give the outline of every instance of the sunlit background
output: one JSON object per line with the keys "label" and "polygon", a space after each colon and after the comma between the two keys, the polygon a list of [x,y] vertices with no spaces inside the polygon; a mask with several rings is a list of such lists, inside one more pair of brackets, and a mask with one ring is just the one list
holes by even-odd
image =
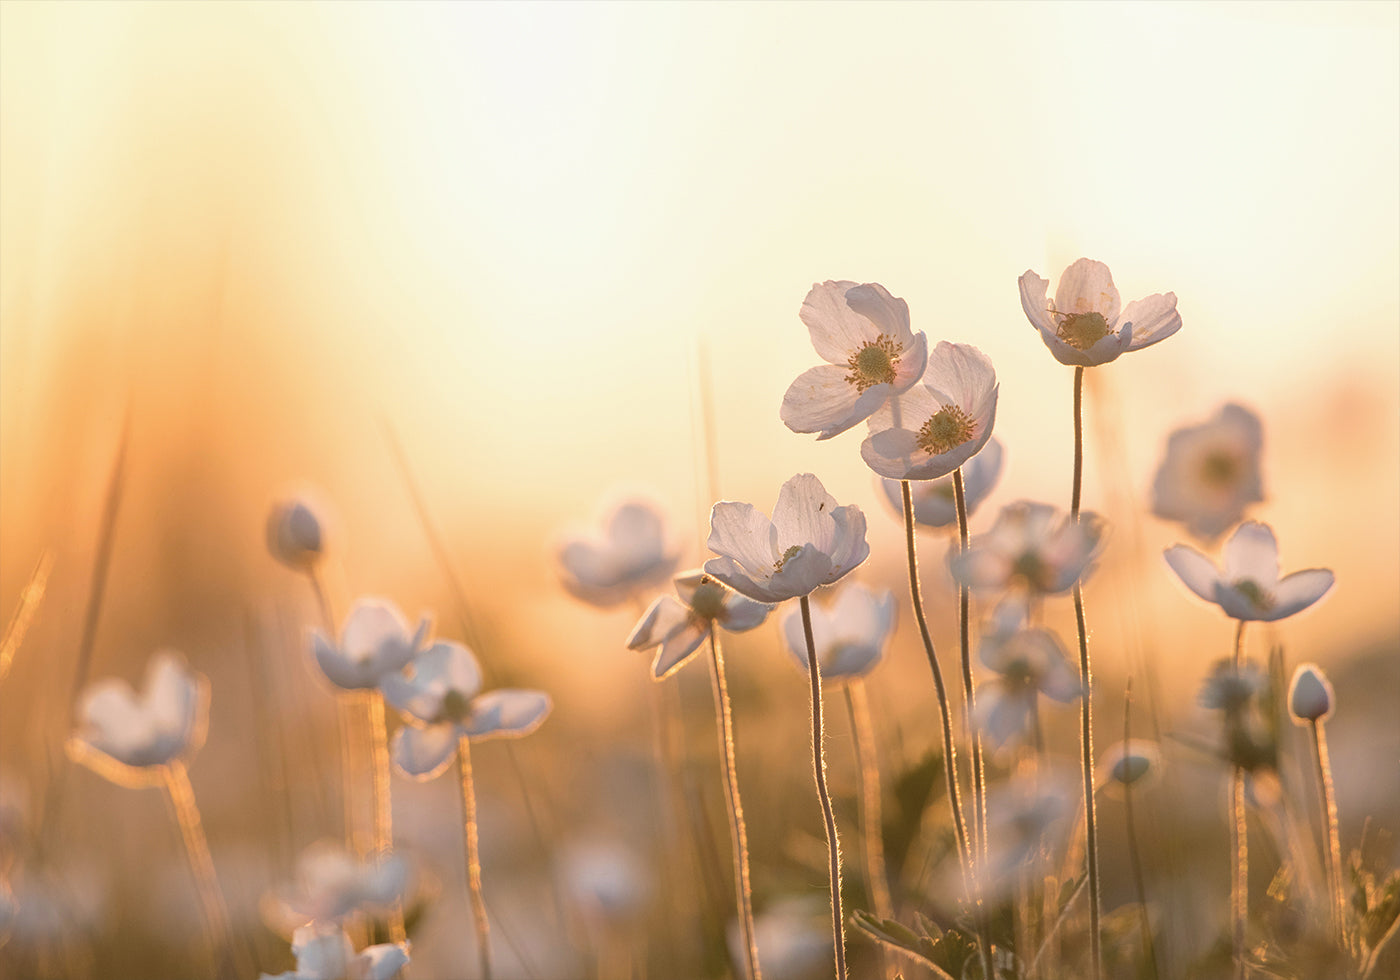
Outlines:
{"label": "sunlit background", "polygon": [[[805,470],[869,513],[874,557],[862,577],[901,590],[901,529],[858,454],[858,431],[821,444],[784,428],[777,407],[790,380],[817,361],[796,311],[814,280],[878,281],[908,301],[915,329],[987,351],[1002,383],[996,433],[1009,449],[1006,475],[973,530],[1017,497],[1069,502],[1072,372],[1052,359],[1020,310],[1015,279],[1029,268],[1052,280],[1080,255],[1108,262],[1124,300],[1174,290],[1185,327],[1167,342],[1089,373],[1087,502],[1115,524],[1105,570],[1087,589],[1105,717],[1116,724],[1132,656],[1153,650],[1164,727],[1215,734],[1193,695],[1212,660],[1230,653],[1230,622],[1180,587],[1159,556],[1182,532],[1146,514],[1150,481],[1168,432],[1240,400],[1265,420],[1265,503],[1251,512],[1277,530],[1285,569],[1330,566],[1339,583],[1323,604],[1254,638],[1332,670],[1340,695],[1334,742],[1345,842],[1400,825],[1400,133],[1400,17],[1394,4],[169,4],[5,2],[0,17],[0,616],[8,616],[41,553],[55,558],[49,593],[0,693],[0,769],[35,802],[58,768],[104,501],[125,423],[130,447],[90,675],[137,678],[151,650],[175,646],[214,681],[209,745],[191,769],[221,870],[250,896],[286,874],[296,847],[337,832],[289,773],[275,786],[248,759],[250,741],[286,711],[334,762],[334,701],[307,664],[300,635],[316,611],[306,584],[266,556],[262,522],[274,497],[311,487],[334,513],[332,603],[381,593],[461,639],[456,608],[391,446],[398,440],[466,591],[481,655],[494,679],[549,689],[557,712],[518,759],[554,796],[553,829],[618,834],[632,826],[595,784],[613,756],[646,760],[644,664],[621,647],[637,611],[597,612],[559,588],[553,548],[566,528],[591,525],[616,495],[640,490],[668,508],[689,565],[702,562],[710,491],[769,509],[783,480]],[[173,896],[102,919],[91,948],[131,972],[154,963],[187,887],[158,794],[117,789],[80,770],[58,839],[117,895],[159,867]],[[733,645],[739,737],[756,782],[787,765],[806,829],[821,837],[804,762],[805,686],[765,629]],[[908,617],[871,691],[911,760],[936,740],[922,655]],[[458,862],[452,790],[428,784],[396,798],[403,835]],[[440,873],[454,911],[424,924],[423,963],[446,963],[466,937],[455,864]],[[482,751],[486,818],[507,831],[522,791],[512,771]],[[956,634],[939,536],[923,539],[936,638],[946,648]],[[1210,759],[1182,750],[1204,785],[1203,833],[1222,837]],[[528,936],[533,891],[502,883],[500,916]],[[713,752],[700,668],[683,686],[703,752]],[[288,792],[297,802],[280,832],[241,816]],[[537,950],[535,976],[583,976],[566,953]],[[512,859],[539,872],[551,859],[525,838]],[[782,831],[758,801],[749,808],[760,837]],[[266,970],[290,968],[283,943],[268,937]],[[706,473],[702,434],[708,424],[718,455]],[[777,871],[758,866],[759,885],[777,895]],[[1073,719],[1064,718],[1063,751],[1073,759]],[[54,969],[96,970],[82,957]]]}

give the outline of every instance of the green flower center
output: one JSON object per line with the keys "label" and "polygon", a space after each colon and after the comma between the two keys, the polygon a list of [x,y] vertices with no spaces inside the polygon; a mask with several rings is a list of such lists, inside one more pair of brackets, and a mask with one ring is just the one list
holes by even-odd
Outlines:
{"label": "green flower center", "polygon": [[1201,468],[1201,476],[1205,483],[1215,487],[1227,487],[1235,482],[1240,468],[1238,459],[1232,454],[1222,451],[1217,451],[1208,455],[1203,462]]}
{"label": "green flower center", "polygon": [[1270,610],[1276,603],[1274,596],[1252,580],[1240,580],[1232,583],[1232,588],[1244,596],[1252,605],[1261,610]]}
{"label": "green flower center", "polygon": [[802,551],[802,546],[794,545],[788,548],[774,565],[775,572],[782,571],[787,562],[797,555]]}
{"label": "green flower center", "polygon": [[443,699],[440,712],[442,720],[460,722],[466,717],[470,710],[470,699],[463,695],[461,691],[454,689],[447,692]]}
{"label": "green flower center", "polygon": [[950,405],[941,409],[926,421],[920,429],[916,441],[918,447],[931,455],[941,455],[970,440],[976,432],[976,423],[960,406]]}
{"label": "green flower center", "polygon": [[1102,314],[1095,312],[1072,314],[1055,314],[1066,317],[1057,329],[1057,335],[1062,341],[1079,350],[1088,350],[1109,333],[1109,328],[1106,320]]}
{"label": "green flower center", "polygon": [[851,371],[844,379],[862,393],[874,385],[895,382],[896,370],[904,346],[897,343],[887,335],[881,333],[875,341],[866,342],[861,348],[849,357],[847,363]]}
{"label": "green flower center", "polygon": [[691,609],[694,616],[704,623],[723,619],[725,612],[725,592],[722,586],[705,576],[691,598]]}
{"label": "green flower center", "polygon": [[1042,589],[1048,587],[1051,574],[1051,569],[1036,551],[1027,551],[1019,555],[1013,565],[1012,571],[1013,577],[1019,577],[1034,589]]}

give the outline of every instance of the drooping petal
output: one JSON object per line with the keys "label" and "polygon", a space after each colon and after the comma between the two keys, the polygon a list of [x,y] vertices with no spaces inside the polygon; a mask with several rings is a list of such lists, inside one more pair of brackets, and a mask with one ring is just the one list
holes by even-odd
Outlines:
{"label": "drooping petal", "polygon": [[[722,501],[714,505],[711,512],[711,529],[707,542],[708,548],[716,554],[730,559],[750,577],[766,576],[778,556],[774,553],[771,541],[772,522],[750,503]],[[714,574],[708,561],[705,567],[707,573]],[[725,583],[737,588],[725,578],[717,575]]]}
{"label": "drooping petal", "polygon": [[772,608],[769,604],[757,602],[739,594],[732,594],[725,599],[725,613],[721,623],[722,627],[731,632],[743,632],[757,627],[765,621]]}
{"label": "drooping petal", "polygon": [[706,573],[743,595],[762,603],[775,603],[791,597],[776,594],[769,586],[772,570],[771,564],[766,574],[754,575],[729,556],[721,555],[706,562],[704,566]]}
{"label": "drooping petal", "polygon": [[847,289],[844,297],[846,305],[853,311],[871,321],[879,334],[885,335],[907,350],[913,343],[908,306],[902,298],[892,296],[886,288],[876,282],[852,286]]}
{"label": "drooping petal", "polygon": [[1165,550],[1164,557],[1168,564],[1186,586],[1199,597],[1209,602],[1216,602],[1216,587],[1220,580],[1220,574],[1213,562],[1194,548],[1179,543]]}
{"label": "drooping petal", "polygon": [[846,300],[847,291],[855,287],[856,283],[849,281],[828,281],[814,285],[804,300],[798,316],[808,328],[811,341],[818,355],[831,364],[844,365],[849,357],[865,343],[876,339],[880,331],[870,320],[851,309]]}
{"label": "drooping petal", "polygon": [[[781,568],[775,571],[767,584],[767,588],[775,598],[767,601],[775,601],[807,595],[819,587],[834,580],[831,557],[819,550],[814,544],[802,545],[800,550],[784,561]],[[755,598],[751,593],[744,593]]]}
{"label": "drooping petal", "polygon": [[1181,329],[1182,321],[1176,308],[1177,298],[1173,292],[1156,294],[1131,302],[1123,309],[1120,320],[1131,325],[1131,339],[1127,350],[1138,350],[1159,342]]}
{"label": "drooping petal", "polygon": [[672,596],[665,595],[656,599],[647,610],[628,638],[626,645],[629,650],[646,650],[663,643],[674,633],[685,626],[690,616],[689,608]]}
{"label": "drooping petal", "polygon": [[831,554],[831,570],[825,584],[830,584],[851,571],[867,559],[870,551],[866,535],[867,525],[865,515],[857,505],[851,504],[836,508],[832,515],[834,526],[834,540]]}
{"label": "drooping petal", "polygon": [[774,510],[772,523],[777,532],[776,549],[780,556],[790,548],[811,544],[819,551],[829,554],[834,543],[835,529],[832,513],[838,506],[836,500],[828,493],[815,475],[808,473],[800,473],[786,481],[780,490]]}
{"label": "drooping petal", "polygon": [[1269,620],[1277,620],[1291,616],[1314,604],[1331,589],[1335,581],[1334,573],[1326,569],[1309,569],[1292,573],[1283,577],[1274,590],[1275,605],[1270,611]]}
{"label": "drooping petal", "polygon": [[534,731],[542,724],[552,708],[551,698],[543,691],[516,689],[496,689],[473,699],[469,715],[461,724],[462,731],[471,738],[477,740],[501,737],[521,737]]}
{"label": "drooping petal", "polygon": [[1264,524],[1252,521],[1242,524],[1226,542],[1222,552],[1223,579],[1228,582],[1251,581],[1262,589],[1272,591],[1279,580],[1279,569],[1277,541],[1271,528]]}
{"label": "drooping petal", "polygon": [[460,733],[456,724],[444,723],[421,728],[406,726],[399,729],[391,739],[391,755],[396,766],[403,773],[420,781],[432,780],[446,770],[456,751]]}
{"label": "drooping petal", "polygon": [[688,620],[666,637],[652,664],[653,679],[660,680],[668,677],[686,663],[700,648],[707,636],[707,630],[694,622]]}
{"label": "drooping petal", "polygon": [[1064,271],[1058,283],[1055,298],[1055,310],[1061,314],[1076,314],[1094,312],[1101,314],[1111,329],[1116,327],[1120,308],[1120,296],[1113,282],[1109,268],[1103,263],[1085,258],[1080,258]]}
{"label": "drooping petal", "polygon": [[780,409],[780,417],[790,430],[799,433],[819,433],[819,439],[827,439],[846,431],[865,420],[887,400],[892,391],[890,384],[877,384],[861,392],[855,384],[847,379],[850,371],[848,367],[828,364],[808,369],[795,379],[785,393]]}
{"label": "drooping petal", "polygon": [[909,475],[918,463],[928,459],[928,455],[917,446],[917,434],[907,429],[891,428],[872,432],[861,444],[861,457],[874,472],[883,477],[897,481],[912,479]]}
{"label": "drooping petal", "polygon": [[1032,325],[1043,332],[1048,331],[1053,334],[1056,328],[1052,316],[1049,311],[1047,298],[1049,281],[1040,277],[1031,270],[1027,270],[1018,280],[1021,302],[1024,311]]}

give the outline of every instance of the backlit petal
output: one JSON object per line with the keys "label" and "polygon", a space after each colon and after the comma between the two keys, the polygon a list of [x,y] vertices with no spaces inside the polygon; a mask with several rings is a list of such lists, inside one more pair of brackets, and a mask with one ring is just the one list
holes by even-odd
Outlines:
{"label": "backlit petal", "polygon": [[422,728],[407,726],[400,728],[391,739],[391,755],[395,764],[402,773],[421,781],[429,780],[439,775],[445,770],[456,752],[460,732],[455,724],[440,724]]}
{"label": "backlit petal", "polygon": [[822,365],[803,372],[787,389],[780,408],[780,418],[792,431],[800,433],[819,433],[819,439],[830,438],[853,427],[866,419],[886,401],[893,389],[887,384],[875,385],[861,392],[847,378],[851,370],[844,366]]}
{"label": "backlit petal", "polygon": [[1332,571],[1325,569],[1308,569],[1283,576],[1274,591],[1275,606],[1270,610],[1269,620],[1276,620],[1288,617],[1314,604],[1330,590],[1335,582],[1335,577]]}
{"label": "backlit petal", "polygon": [[1096,312],[1103,316],[1110,328],[1116,328],[1120,305],[1120,296],[1113,282],[1109,268],[1104,263],[1084,258],[1075,261],[1060,277],[1055,296],[1055,310],[1061,314]]}
{"label": "backlit petal", "polygon": [[1164,340],[1179,330],[1183,322],[1176,308],[1177,298],[1173,292],[1164,294],[1156,294],[1131,302],[1123,309],[1120,319],[1123,323],[1131,325],[1131,339],[1127,350],[1138,350]]}
{"label": "backlit petal", "polygon": [[486,693],[473,700],[469,717],[460,725],[465,734],[474,739],[483,739],[501,737],[521,737],[534,731],[542,724],[552,708],[552,700],[543,691],[516,689],[498,689]]}
{"label": "backlit petal", "polygon": [[1225,543],[1222,556],[1223,571],[1222,578],[1231,584],[1243,580],[1253,582],[1262,589],[1272,591],[1279,580],[1279,569],[1277,541],[1271,528],[1265,524],[1251,521],[1241,525]]}
{"label": "backlit petal", "polygon": [[1164,556],[1168,564],[1186,586],[1199,597],[1209,602],[1216,602],[1216,587],[1220,580],[1220,574],[1213,562],[1195,549],[1179,543],[1164,551]]}

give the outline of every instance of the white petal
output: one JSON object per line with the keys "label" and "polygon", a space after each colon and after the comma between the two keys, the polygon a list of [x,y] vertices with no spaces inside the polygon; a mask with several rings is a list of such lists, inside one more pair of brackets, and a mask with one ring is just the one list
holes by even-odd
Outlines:
{"label": "white petal", "polygon": [[665,520],[659,509],[646,501],[630,500],[622,503],[612,512],[607,523],[608,540],[621,554],[628,556],[652,556],[664,550],[665,534]]}
{"label": "white petal", "polygon": [[430,724],[441,721],[444,701],[452,693],[461,701],[469,700],[481,689],[482,673],[479,664],[472,652],[462,644],[450,641],[438,641],[415,657],[408,673],[388,673],[380,679],[380,687],[387,701],[398,709]]}
{"label": "white petal", "polygon": [[909,475],[916,465],[925,461],[930,457],[916,445],[917,434],[909,430],[890,428],[874,432],[864,440],[861,446],[861,457],[874,472],[883,477],[897,481],[909,479]]}
{"label": "white petal", "polygon": [[1189,546],[1179,544],[1164,550],[1164,556],[1168,564],[1186,586],[1199,597],[1209,602],[1216,602],[1216,587],[1220,580],[1220,574],[1213,562],[1205,556]]}
{"label": "white petal", "polygon": [[474,740],[499,737],[521,737],[534,731],[542,724],[552,708],[552,702],[548,695],[541,691],[516,689],[498,689],[479,696],[472,702],[469,716],[462,724],[462,730]]}
{"label": "white petal", "polygon": [[1326,569],[1310,569],[1293,573],[1283,577],[1274,590],[1275,604],[1266,618],[1271,621],[1288,617],[1310,606],[1323,597],[1332,587],[1335,581],[1334,573]]}
{"label": "white petal", "polygon": [[1001,473],[1004,459],[1004,448],[998,439],[992,437],[979,452],[962,467],[965,487],[966,505],[970,515],[996,485]]}
{"label": "white petal", "polygon": [[990,358],[973,345],[943,341],[938,344],[930,355],[923,380],[924,384],[947,394],[955,404],[971,414],[981,405],[996,387],[996,374]]}
{"label": "white petal", "polygon": [[348,660],[338,647],[328,640],[320,632],[313,632],[312,636],[313,652],[316,660],[323,673],[333,684],[344,689],[354,689],[374,686],[373,681],[365,676],[358,666]]}
{"label": "white petal", "polygon": [[858,284],[850,281],[829,281],[812,286],[799,311],[799,317],[808,328],[811,341],[818,354],[831,364],[845,365],[849,357],[868,341],[876,340],[880,331],[871,321],[852,310],[846,302],[846,292]]}
{"label": "white petal", "polygon": [[874,283],[851,286],[845,293],[845,303],[850,309],[871,321],[878,331],[908,349],[913,343],[908,306],[903,299],[892,296],[884,286]]}
{"label": "white petal", "polygon": [[767,589],[778,598],[768,601],[777,601],[809,594],[817,588],[834,580],[840,575],[833,575],[832,559],[809,543],[784,562],[782,568],[776,571],[767,584]]}
{"label": "white petal", "polygon": [[661,680],[668,677],[686,663],[699,649],[707,637],[708,630],[688,621],[667,637],[653,661],[652,670],[654,679]]}
{"label": "white petal", "polygon": [[626,643],[627,648],[631,650],[647,650],[664,642],[676,631],[684,626],[689,618],[689,609],[674,597],[667,595],[656,599],[647,610],[642,619],[633,630]]}
{"label": "white petal", "polygon": [[824,679],[829,679],[834,682],[853,679],[866,675],[879,663],[883,652],[883,646],[859,642],[839,643],[821,663],[821,671]]}
{"label": "white petal", "polygon": [[1102,315],[1110,327],[1115,327],[1119,315],[1120,297],[1107,266],[1097,261],[1081,258],[1073,263],[1062,275],[1057,286],[1055,301],[1056,312],[1070,314],[1096,312]]}
{"label": "white petal", "polygon": [[817,477],[809,473],[802,473],[794,476],[782,486],[774,509],[772,523],[777,532],[775,549],[781,557],[789,548],[812,544],[821,553],[830,554],[834,543],[835,529],[832,514],[838,505],[835,499],[825,489]]}
{"label": "white petal", "polygon": [[[779,624],[785,647],[794,659],[798,667],[805,672],[808,668],[808,653],[800,607],[790,606],[781,616]],[[819,603],[809,603],[815,646],[817,642],[818,619],[825,621],[825,612]],[[820,649],[818,645],[818,658],[820,663]]]}
{"label": "white petal", "polygon": [[[410,647],[410,637],[406,621],[395,605],[385,600],[373,597],[357,599],[342,629],[341,648],[353,662],[367,661],[385,647],[400,650]],[[403,664],[409,657],[404,656]]]}
{"label": "white petal", "polygon": [[851,571],[867,559],[870,552],[866,535],[867,525],[865,516],[858,506],[853,504],[837,508],[832,515],[834,524],[834,541],[830,556],[833,576],[827,579],[828,584]]}
{"label": "white petal", "polygon": [[297,929],[293,935],[292,950],[296,959],[296,977],[328,980],[343,977],[354,954],[352,945],[346,933],[338,927],[328,930],[322,926],[308,925]]}
{"label": "white petal", "polygon": [[990,438],[995,422],[997,390],[994,386],[990,395],[990,400],[986,407],[986,414],[975,418],[975,428],[973,437],[945,453],[937,455],[927,455],[923,461],[916,460],[907,472],[907,479],[922,481],[941,478],[950,474],[980,452]]}
{"label": "white petal", "polygon": [[351,980],[391,980],[406,965],[411,961],[406,947],[398,944],[379,944],[365,948],[355,959]]}
{"label": "white petal", "polygon": [[790,597],[776,594],[769,586],[772,570],[771,564],[765,574],[755,576],[726,554],[705,562],[705,572],[745,596],[763,603],[774,603]]}
{"label": "white petal", "polygon": [[1111,362],[1119,357],[1130,341],[1130,331],[1124,331],[1120,334],[1110,332],[1088,350],[1082,350],[1064,342],[1054,330],[1042,329],[1041,334],[1043,342],[1058,362],[1070,366],[1096,366]]}
{"label": "white petal", "polygon": [[995,680],[980,685],[977,690],[976,699],[971,721],[974,727],[988,737],[993,744],[999,747],[1012,738],[1019,738],[1026,733],[1030,716],[1030,703],[1022,693],[1009,691],[1001,682]]}
{"label": "white petal", "polygon": [[886,642],[893,628],[896,604],[893,593],[887,589],[876,590],[858,582],[852,582],[842,589],[831,609],[832,618],[835,622],[839,636],[846,641],[856,641],[863,645],[879,648]]}
{"label": "white petal", "polygon": [[1018,280],[1020,294],[1023,310],[1033,326],[1042,331],[1048,331],[1053,334],[1056,326],[1049,311],[1047,297],[1049,281],[1040,277],[1031,270],[1027,270]]}
{"label": "white petal", "polygon": [[819,433],[819,439],[827,439],[846,431],[865,420],[887,400],[893,388],[887,384],[875,385],[860,393],[856,385],[846,379],[851,370],[845,366],[823,365],[804,371],[787,389],[780,408],[780,418],[792,431],[800,433]]}
{"label": "white petal", "polygon": [[1226,582],[1222,581],[1217,584],[1213,601],[1221,606],[1226,615],[1241,621],[1261,621],[1269,619],[1272,607],[1260,602],[1254,593],[1247,593]]}
{"label": "white petal", "polygon": [[742,595],[734,594],[725,599],[725,613],[721,624],[724,629],[731,632],[743,632],[757,627],[766,619],[772,608],[769,604],[754,601]]}
{"label": "white petal", "polygon": [[[711,529],[707,542],[708,548],[717,554],[731,559],[752,577],[769,573],[777,556],[773,551],[771,540],[772,524],[766,516],[749,503],[722,501],[714,505],[711,512]],[[708,574],[715,574],[707,561],[705,569]],[[733,587],[738,588],[722,576],[715,576]]]}
{"label": "white petal", "polygon": [[928,356],[926,335],[921,331],[914,335],[912,343],[899,356],[895,369],[895,378],[892,384],[893,392],[897,394],[904,393],[917,385],[925,373]]}
{"label": "white petal", "polygon": [[394,763],[401,772],[420,781],[429,780],[438,776],[447,768],[457,749],[459,730],[455,724],[438,724],[426,728],[402,727],[396,732],[391,741],[391,753]]}
{"label": "white petal", "polygon": [[1131,302],[1122,310],[1121,321],[1131,325],[1131,340],[1127,350],[1138,350],[1164,340],[1179,330],[1183,322],[1176,308],[1177,299],[1174,293],[1153,295]]}
{"label": "white petal", "polygon": [[1279,570],[1277,541],[1270,527],[1262,523],[1250,521],[1241,525],[1225,543],[1222,556],[1223,571],[1222,578],[1231,584],[1243,580],[1253,582],[1263,590],[1272,591],[1279,581]]}

